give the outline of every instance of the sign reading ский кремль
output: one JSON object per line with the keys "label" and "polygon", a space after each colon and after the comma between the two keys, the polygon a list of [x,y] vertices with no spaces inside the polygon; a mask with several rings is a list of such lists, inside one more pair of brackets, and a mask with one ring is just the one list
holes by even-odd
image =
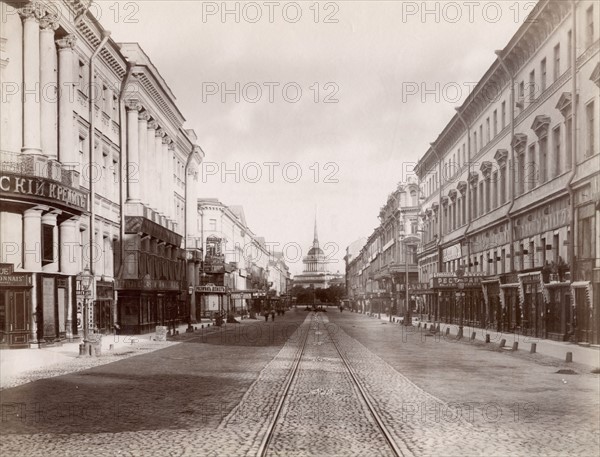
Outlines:
{"label": "sign reading \u0441\u043a\u0438\u0439 \u043a\u0440\u0435\u043c\u043b\u044c", "polygon": [[46,201],[51,200],[82,211],[86,211],[88,204],[88,197],[86,193],[51,180],[38,177],[24,177],[17,175],[5,173],[0,176],[0,192],[4,194],[34,196]]}

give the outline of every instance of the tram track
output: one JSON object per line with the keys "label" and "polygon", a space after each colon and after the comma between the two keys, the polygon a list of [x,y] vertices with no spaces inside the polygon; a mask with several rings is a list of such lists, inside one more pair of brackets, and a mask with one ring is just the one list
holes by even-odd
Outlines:
{"label": "tram track", "polygon": [[[406,457],[414,455],[408,446],[403,442],[397,443],[372,401],[366,389],[361,382],[345,354],[341,349],[330,328],[323,323],[320,314],[311,317],[310,330],[304,333],[303,339],[297,351],[275,410],[272,415],[259,447],[256,455],[261,457],[270,455],[270,448],[274,438],[276,429],[282,425],[280,421],[285,404],[289,400],[291,387],[297,379],[303,359],[310,334],[314,323],[317,322],[317,331],[322,325],[325,329],[328,340],[334,347],[336,352],[343,364],[355,389],[359,394],[359,399],[366,407],[375,425],[388,446],[391,456]],[[315,331],[316,336],[324,333]]]}

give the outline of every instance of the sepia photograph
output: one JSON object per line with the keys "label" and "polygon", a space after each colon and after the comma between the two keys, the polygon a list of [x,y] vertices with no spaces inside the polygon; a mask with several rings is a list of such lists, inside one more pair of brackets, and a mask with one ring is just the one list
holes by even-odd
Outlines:
{"label": "sepia photograph", "polygon": [[0,455],[7,457],[186,457],[575,457],[597,457],[600,452],[600,4],[595,0],[305,0],[290,1],[118,0],[0,0]]}

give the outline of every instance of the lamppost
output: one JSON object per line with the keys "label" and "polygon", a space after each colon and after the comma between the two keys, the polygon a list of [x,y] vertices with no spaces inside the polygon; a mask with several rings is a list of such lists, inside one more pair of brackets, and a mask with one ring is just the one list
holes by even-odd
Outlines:
{"label": "lamppost", "polygon": [[89,340],[89,320],[88,297],[90,293],[90,289],[93,279],[93,277],[88,267],[87,266],[81,274],[81,285],[84,293],[83,310],[83,342],[80,346],[80,355],[91,355],[91,346]]}
{"label": "lamppost", "polygon": [[412,311],[409,300],[410,299],[409,290],[409,274],[408,247],[417,245],[420,241],[420,237],[414,234],[410,234],[405,236],[401,240],[405,248],[404,252],[405,260],[405,301],[406,309],[404,321],[404,325],[408,326],[412,324]]}
{"label": "lamppost", "polygon": [[459,320],[459,326],[458,337],[459,339],[463,337],[464,312],[464,299],[465,295],[464,288],[465,287],[463,279],[465,273],[463,268],[458,268],[455,274],[458,279],[458,283],[457,285],[459,292],[456,293],[458,299],[459,305],[459,313],[460,311]]}

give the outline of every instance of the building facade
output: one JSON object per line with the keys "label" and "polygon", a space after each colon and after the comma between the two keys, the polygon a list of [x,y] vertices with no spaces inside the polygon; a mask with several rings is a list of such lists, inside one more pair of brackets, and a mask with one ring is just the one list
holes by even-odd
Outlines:
{"label": "building facade", "polygon": [[[180,172],[177,164],[183,163],[187,173],[198,167],[201,159],[193,132],[182,129],[183,119],[166,84],[138,45],[117,44],[89,11],[90,1],[22,2],[1,1],[0,72],[3,96],[0,118],[1,157],[0,196],[0,267],[0,346],[33,347],[81,336],[85,327],[98,332],[154,330],[154,325],[166,322],[168,303],[179,301],[184,287],[177,272],[182,269],[185,198],[197,176]],[[162,169],[173,170],[173,182],[165,172],[165,201],[147,202],[142,187],[156,182],[156,170],[149,169],[159,163]],[[88,295],[81,289],[81,273],[88,270],[94,278]],[[184,318],[185,306],[178,313]]]}
{"label": "building facade", "polygon": [[[360,312],[385,313],[396,316],[404,316],[411,306],[415,306],[417,302],[415,294],[418,277],[416,258],[417,239],[420,235],[419,221],[418,217],[420,192],[418,184],[413,179],[406,183],[400,183],[394,191],[390,193],[385,205],[381,207],[379,215],[380,223],[357,253],[347,256],[347,291],[351,306]],[[356,251],[356,246],[347,248],[348,254],[352,251]],[[407,287],[409,292],[407,301]]]}
{"label": "building facade", "polygon": [[[539,337],[598,344],[598,300],[600,277],[599,201],[600,159],[598,144],[600,67],[599,63],[598,5],[591,1],[556,2],[541,0],[494,62],[414,168],[420,198],[417,224],[418,260],[418,283],[413,287],[415,308],[434,321],[485,327]],[[398,219],[394,216],[395,198],[389,198],[380,215],[383,224],[374,231],[359,255],[348,260],[348,292],[364,311],[372,308],[368,300],[392,300],[390,273],[396,270],[394,259]]]}
{"label": "building facade", "polygon": [[243,207],[237,205],[227,206],[215,198],[202,198],[197,200],[197,223],[193,237],[203,243],[204,251],[203,262],[198,274],[198,285],[193,292],[195,296],[196,306],[195,320],[218,313],[224,316],[249,313],[253,315],[260,312],[266,301],[266,297],[276,300],[287,293],[289,278],[289,270],[281,254],[273,251],[263,237],[257,236],[247,225]]}
{"label": "building facade", "polygon": [[437,320],[518,332],[537,337],[598,343],[598,308],[593,296],[598,287],[600,254],[598,232],[598,184],[600,165],[598,150],[598,5],[588,1],[566,2],[541,1],[503,50],[496,52],[497,58],[418,164],[415,171],[423,185],[425,200],[422,206],[424,232],[419,254],[420,282],[429,282],[433,293],[427,302],[428,310]]}

